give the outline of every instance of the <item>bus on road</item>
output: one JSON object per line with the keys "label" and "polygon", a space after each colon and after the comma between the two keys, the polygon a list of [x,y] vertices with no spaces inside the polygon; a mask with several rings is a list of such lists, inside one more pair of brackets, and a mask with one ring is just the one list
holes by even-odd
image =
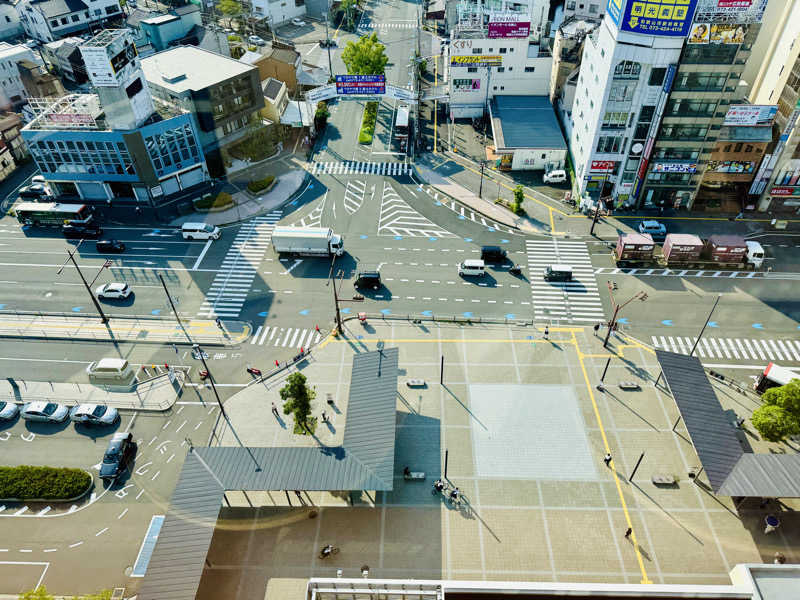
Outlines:
{"label": "bus on road", "polygon": [[405,104],[401,104],[397,108],[395,123],[395,136],[399,143],[401,150],[405,151],[407,148],[407,144],[409,136],[409,106]]}
{"label": "bus on road", "polygon": [[19,222],[25,225],[42,226],[61,226],[67,223],[89,223],[92,219],[92,213],[85,204],[71,204],[31,202],[21,202],[13,208]]}

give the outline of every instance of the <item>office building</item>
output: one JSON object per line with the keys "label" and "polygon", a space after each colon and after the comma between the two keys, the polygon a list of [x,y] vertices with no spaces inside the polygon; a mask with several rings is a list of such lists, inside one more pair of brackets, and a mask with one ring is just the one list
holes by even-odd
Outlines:
{"label": "office building", "polygon": [[259,112],[264,106],[264,98],[257,68],[227,57],[192,46],[179,46],[145,58],[141,61],[144,74],[154,97],[160,104],[191,112],[197,119],[199,139],[205,153],[209,170],[214,177],[222,176],[225,171],[223,152],[224,147],[239,140],[251,131],[250,126],[260,124]]}
{"label": "office building", "polygon": [[[555,33],[553,44],[553,62],[550,77],[550,99],[555,105],[562,94],[562,89],[569,78],[575,84],[578,74],[585,41],[587,36],[599,26],[601,20],[585,18],[571,17],[562,21]],[[570,97],[570,106],[575,94]]]}
{"label": "office building", "polygon": [[631,142],[645,145],[646,150],[640,162],[636,201],[639,207],[669,207],[738,213],[755,207],[749,196],[749,189],[771,137],[770,128],[775,112],[767,107],[745,107],[750,84],[742,78],[752,48],[758,36],[767,0],[721,5],[715,0],[698,0],[691,28],[679,60],[669,100],[664,107],[660,128],[654,140],[637,138]]}
{"label": "office building", "polygon": [[120,19],[124,16],[118,0],[52,0],[19,0],[16,7],[23,29],[28,36],[43,43],[79,33],[96,31],[109,23]]}
{"label": "office building", "polygon": [[0,42],[0,110],[17,110],[26,103],[28,95],[21,78],[18,65],[21,61],[26,60],[34,64],[42,64],[41,58],[32,50],[23,44],[14,45],[4,42]]}
{"label": "office building", "polygon": [[204,157],[192,115],[175,107],[155,107],[129,32],[125,30],[105,30],[80,47],[90,80],[98,94],[71,94],[58,99],[30,99],[35,118],[21,131],[30,152],[50,186],[60,196],[92,202],[153,206],[169,205],[203,189],[208,179]]}
{"label": "office building", "polygon": [[445,54],[449,87],[449,113],[455,118],[469,118],[482,117],[488,110],[488,103],[496,95],[531,95],[540,96],[549,94],[552,57],[549,38],[545,37],[549,4],[544,0],[530,0],[526,3],[509,1],[469,2],[465,0],[457,5],[457,19],[451,31],[451,42]]}
{"label": "office building", "polygon": [[642,4],[628,0],[610,0],[603,22],[585,40],[580,69],[574,86],[565,86],[561,94],[575,95],[571,103],[561,100],[562,121],[568,137],[578,190],[583,195],[613,197],[619,202],[629,202],[647,137],[653,135],[672,82],[684,39],[691,23],[689,0],[677,6],[682,10],[670,13],[668,19],[631,19],[631,10]]}

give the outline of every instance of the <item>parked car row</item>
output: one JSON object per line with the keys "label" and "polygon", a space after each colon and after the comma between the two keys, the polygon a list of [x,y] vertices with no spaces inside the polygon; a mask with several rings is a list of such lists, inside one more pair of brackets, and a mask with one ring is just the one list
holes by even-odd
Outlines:
{"label": "parked car row", "polygon": [[72,422],[94,425],[113,425],[120,420],[119,412],[114,408],[99,404],[82,404],[69,408],[65,405],[53,402],[37,401],[26,403],[22,407],[12,402],[0,401],[0,420],[14,420],[19,414],[24,420],[37,422],[56,423],[64,422],[69,418]]}

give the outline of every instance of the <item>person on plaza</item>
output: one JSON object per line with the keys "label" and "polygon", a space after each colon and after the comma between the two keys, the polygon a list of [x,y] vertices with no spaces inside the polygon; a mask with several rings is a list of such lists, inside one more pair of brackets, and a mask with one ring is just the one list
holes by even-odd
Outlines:
{"label": "person on plaza", "polygon": [[612,455],[610,453],[606,453],[606,454],[603,459],[605,464],[607,467],[609,466],[612,459]]}
{"label": "person on plaza", "polygon": [[545,326],[544,333],[544,339],[547,340],[549,339],[549,327],[547,326]]}
{"label": "person on plaza", "polygon": [[403,472],[404,477],[410,477],[411,474],[410,469],[408,466],[405,466]]}
{"label": "person on plaza", "polygon": [[458,487],[456,487],[450,494],[450,498],[453,503],[458,502],[460,497],[460,491]]}
{"label": "person on plaza", "polygon": [[215,320],[216,325],[221,329],[222,327],[222,323],[220,318],[218,316]]}
{"label": "person on plaza", "polygon": [[330,543],[322,548],[320,555],[322,558],[326,558],[330,556],[333,551],[333,547]]}
{"label": "person on plaza", "polygon": [[444,483],[441,479],[437,479],[435,483],[434,482],[434,487],[437,492],[441,492],[444,488]]}

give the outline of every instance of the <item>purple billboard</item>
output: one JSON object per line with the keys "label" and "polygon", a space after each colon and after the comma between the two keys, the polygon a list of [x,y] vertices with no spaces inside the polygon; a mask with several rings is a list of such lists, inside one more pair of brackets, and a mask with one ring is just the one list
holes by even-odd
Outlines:
{"label": "purple billboard", "polygon": [[489,22],[488,27],[488,38],[527,38],[530,33],[530,22]]}

